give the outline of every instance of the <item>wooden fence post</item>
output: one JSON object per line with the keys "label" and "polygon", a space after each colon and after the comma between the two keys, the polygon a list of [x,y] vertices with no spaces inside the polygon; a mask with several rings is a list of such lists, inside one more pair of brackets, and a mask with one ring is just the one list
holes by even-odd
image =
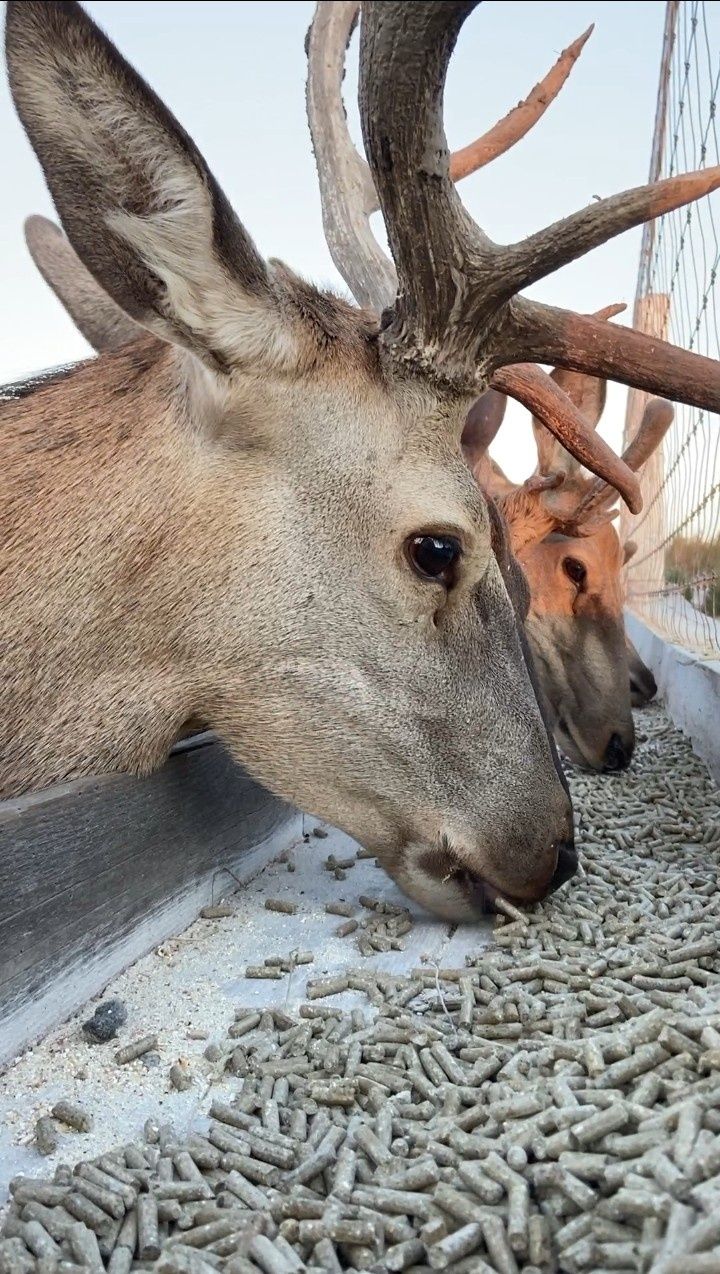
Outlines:
{"label": "wooden fence post", "polygon": [[[663,492],[664,470],[664,452],[662,444],[649,458],[641,472],[641,479],[644,507],[640,514],[635,517],[622,505],[620,524],[620,533],[623,543],[631,538],[638,544],[637,552],[626,569],[626,589],[631,607],[635,597],[641,606],[642,595],[657,593],[664,585],[664,548],[660,547],[665,539],[665,512]],[[636,300],[633,326],[647,335],[666,340],[670,311],[670,298],[667,294],[653,293]],[[641,390],[631,389],[628,395],[624,433],[624,447],[634,438],[650,395]]]}

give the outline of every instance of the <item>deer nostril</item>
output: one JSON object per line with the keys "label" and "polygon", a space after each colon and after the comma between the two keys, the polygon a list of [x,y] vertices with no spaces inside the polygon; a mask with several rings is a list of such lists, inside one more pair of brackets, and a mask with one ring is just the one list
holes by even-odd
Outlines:
{"label": "deer nostril", "polygon": [[578,859],[576,850],[572,841],[564,841],[559,843],[557,851],[557,862],[554,874],[548,888],[548,893],[553,893],[574,876],[578,867]]}
{"label": "deer nostril", "polygon": [[482,878],[467,869],[458,874],[457,878],[466,890],[474,906],[479,910],[485,913],[492,913],[494,909],[494,901],[498,891]]}
{"label": "deer nostril", "polygon": [[604,770],[611,772],[616,772],[626,768],[630,762],[633,750],[632,745],[626,745],[618,734],[614,733],[611,737],[604,755]]}

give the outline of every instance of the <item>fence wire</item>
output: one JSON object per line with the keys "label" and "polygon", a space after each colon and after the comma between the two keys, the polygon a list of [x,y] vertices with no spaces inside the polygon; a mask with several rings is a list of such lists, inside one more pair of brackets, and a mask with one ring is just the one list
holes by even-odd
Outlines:
{"label": "fence wire", "polygon": [[[627,570],[628,604],[677,643],[720,658],[720,418],[678,403],[674,423],[666,437],[662,454],[647,466],[643,481],[644,509],[628,528],[639,547]],[[720,359],[719,302],[715,287],[720,264],[720,194],[716,194],[665,216],[645,231],[638,279],[636,324],[687,349]],[[651,180],[720,164],[719,131],[716,104],[720,82],[720,3],[668,3],[651,170]],[[633,432],[629,405],[626,438]]]}

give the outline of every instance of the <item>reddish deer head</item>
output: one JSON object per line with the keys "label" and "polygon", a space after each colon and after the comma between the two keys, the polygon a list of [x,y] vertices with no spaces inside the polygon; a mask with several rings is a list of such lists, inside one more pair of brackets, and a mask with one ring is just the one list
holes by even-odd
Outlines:
{"label": "reddish deer head", "polygon": [[[472,3],[369,3],[364,7],[360,99],[366,145],[399,276],[382,322],[262,260],[192,142],[163,105],[76,3],[10,0],[6,30],[10,89],[74,250],[115,304],[149,335],[18,395],[3,408],[10,499],[2,500],[2,632],[5,735],[0,740],[0,773],[5,794],[104,769],[148,771],[160,764],[182,723],[195,716],[216,728],[240,763],[282,796],[335,822],[371,848],[407,893],[446,917],[471,917],[500,889],[519,899],[537,899],[575,870],[569,799],[523,657],[522,584],[507,551],[501,519],[464,464],[460,440],[466,413],[491,376],[509,363],[557,356],[713,408],[720,399],[720,374],[711,361],[646,342],[630,333],[603,344],[588,321],[519,298],[518,290],[609,236],[720,184],[720,173],[708,171],[602,202],[510,249],[491,244],[463,211],[451,181],[440,113],[445,74],[458,32]],[[541,383],[552,426],[573,453],[640,507],[635,476],[593,434],[553,382]]]}
{"label": "reddish deer head", "polygon": [[[527,577],[531,598],[526,627],[539,679],[548,704],[556,738],[563,751],[574,761],[601,770],[620,770],[629,763],[635,743],[631,704],[655,684],[636,652],[630,666],[623,621],[623,567],[636,549],[632,541],[623,546],[609,518],[617,492],[592,481],[535,417],[533,421],[538,457],[536,473],[524,484],[512,484],[487,454],[487,448],[501,425],[506,399],[489,389],[470,410],[463,437],[467,456],[479,483],[497,499],[508,523],[511,545]],[[660,398],[649,401],[637,434],[624,459],[631,469],[638,471],[659,444],[673,420],[673,406]],[[597,429],[605,403],[606,381],[556,369],[551,374],[592,428]]]}

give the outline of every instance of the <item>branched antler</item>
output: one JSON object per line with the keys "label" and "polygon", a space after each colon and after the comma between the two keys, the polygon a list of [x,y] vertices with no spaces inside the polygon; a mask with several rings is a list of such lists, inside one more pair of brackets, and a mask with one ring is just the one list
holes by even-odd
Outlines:
{"label": "branched antler", "polygon": [[631,511],[642,510],[642,498],[637,478],[602,439],[589,429],[566,395],[547,374],[533,364],[517,364],[511,368],[501,369],[493,374],[492,387],[522,402],[585,467],[601,475],[616,493],[620,493]]}
{"label": "branched antler", "polygon": [[[624,452],[622,459],[625,465],[635,473],[639,473],[647,460],[660,444],[674,420],[674,405],[665,399],[655,398],[647,402],[637,433]],[[588,486],[575,508],[572,521],[576,525],[592,525],[597,515],[607,510],[617,498],[617,490],[599,477]]]}
{"label": "branched antler", "polygon": [[[473,0],[428,0],[420,6],[396,0],[365,0],[361,30],[360,107],[364,141],[372,179],[349,138],[340,89],[345,52],[356,13],[355,3],[327,1],[319,5],[309,38],[308,110],[320,176],[326,230],[334,260],[358,300],[378,310],[387,309],[380,341],[388,359],[469,388],[509,365],[542,362],[613,379],[712,410],[720,410],[720,365],[635,332],[609,327],[600,319],[576,315],[518,297],[518,290],[626,229],[705,195],[720,186],[720,167],[676,178],[602,200],[515,245],[497,246],[471,221],[457,194],[442,125],[442,99],[447,68],[460,27],[475,7]],[[502,382],[522,401],[540,406],[543,421],[584,464],[617,486],[633,505],[639,499],[636,479],[616,456],[610,470],[609,457],[557,385],[549,390],[541,372],[515,368]],[[375,206],[373,186],[384,217],[398,280],[369,231],[368,219]]]}
{"label": "branched antler", "polygon": [[[350,135],[342,99],[342,86],[347,48],[358,19],[361,0],[336,0],[319,4],[307,37],[308,73],[306,99],[309,124],[317,162],[326,239],[334,261],[359,304],[381,311],[394,302],[397,286],[395,272],[374,238],[369,223],[370,216],[381,208],[369,166],[357,150]],[[507,151],[527,134],[558,95],[593,30],[593,25],[565,49],[547,74],[520,103],[482,135],[449,157],[451,180],[460,181]]]}

